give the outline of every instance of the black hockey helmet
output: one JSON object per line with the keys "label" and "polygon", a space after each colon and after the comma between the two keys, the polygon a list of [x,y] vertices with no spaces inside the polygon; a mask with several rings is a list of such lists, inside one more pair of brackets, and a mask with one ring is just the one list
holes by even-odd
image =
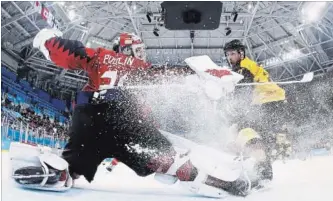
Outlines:
{"label": "black hockey helmet", "polygon": [[224,49],[225,52],[229,50],[233,50],[242,51],[245,53],[245,47],[241,42],[241,41],[236,39],[234,40],[233,40],[225,44]]}
{"label": "black hockey helmet", "polygon": [[223,49],[226,57],[227,57],[227,51],[230,51],[234,50],[241,54],[243,57],[244,59],[245,55],[245,47],[241,42],[241,41],[236,39],[231,41],[227,43],[226,43]]}

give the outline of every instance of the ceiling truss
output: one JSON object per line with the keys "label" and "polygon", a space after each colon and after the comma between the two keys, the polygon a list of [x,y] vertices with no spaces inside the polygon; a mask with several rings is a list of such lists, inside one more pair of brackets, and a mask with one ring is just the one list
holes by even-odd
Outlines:
{"label": "ceiling truss", "polygon": [[[159,25],[157,19],[161,17],[160,10],[160,2],[65,2],[64,6],[56,2],[47,2],[46,5],[60,23],[59,28],[69,39],[82,41],[84,43],[95,41],[102,43],[108,48],[116,36],[123,31],[132,32],[141,36],[146,44],[149,60],[155,65],[184,65],[184,59],[192,55],[208,54],[218,65],[226,65],[222,49],[225,43],[233,39],[238,39],[243,41],[247,48],[247,53],[249,57],[264,65],[271,74],[274,80],[290,80],[297,79],[305,73],[309,71],[323,73],[333,64],[333,8],[332,3],[328,2],[322,18],[319,22],[311,24],[302,24],[300,15],[303,2],[257,2],[223,2],[223,11],[221,17],[220,26],[217,30],[205,31],[195,31],[195,37],[192,45],[190,38],[190,31],[170,31]],[[38,31],[49,26],[35,10],[31,2],[14,2],[1,2],[2,20],[1,26],[2,32],[2,41],[6,41],[12,45],[2,43],[2,47],[14,54],[20,52],[23,48],[30,47],[21,61],[38,71],[45,74],[56,74],[56,80],[62,82],[64,86],[75,88],[84,84],[87,79],[83,71],[61,70],[53,64],[45,59],[39,51],[31,48],[31,44]],[[292,47],[297,49],[303,54],[287,59],[283,59],[283,53],[288,52]],[[238,18],[236,22],[228,20],[236,9],[238,13]],[[151,24],[146,19],[147,11],[151,11],[153,15]],[[226,37],[225,30],[228,25],[232,29],[232,33]],[[72,20],[68,14],[72,10],[78,15]],[[154,36],[153,31],[154,27],[159,29],[159,36]],[[274,63],[268,63],[273,57],[278,61]]]}

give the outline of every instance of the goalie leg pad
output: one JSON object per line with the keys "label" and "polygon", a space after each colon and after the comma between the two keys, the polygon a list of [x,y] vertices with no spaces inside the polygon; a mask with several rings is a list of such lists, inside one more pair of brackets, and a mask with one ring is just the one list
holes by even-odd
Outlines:
{"label": "goalie leg pad", "polygon": [[57,172],[58,171],[52,169],[48,170],[49,174],[46,174],[46,170],[42,167],[30,166],[28,167],[20,168],[14,172],[13,177],[17,183],[22,184],[42,184],[42,183],[46,177],[46,181],[45,184],[54,184],[58,182],[60,180],[61,174]]}
{"label": "goalie leg pad", "polygon": [[159,173],[155,173],[154,178],[156,180],[164,184],[166,184],[170,185],[175,184],[178,180],[177,176],[170,175]]}
{"label": "goalie leg pad", "polygon": [[68,164],[65,160],[58,156],[50,152],[50,150],[39,147],[24,144],[20,143],[12,143],[10,149],[10,153],[13,170],[12,178],[21,186],[27,188],[44,190],[57,191],[62,191],[67,190],[72,187],[73,181],[69,174],[68,168]]}
{"label": "goalie leg pad", "polygon": [[181,181],[180,183],[181,185],[189,190],[194,193],[200,195],[207,197],[218,198],[224,198],[229,196],[229,193],[226,191],[222,189],[208,185],[206,183],[208,176],[208,174],[200,170],[199,169],[197,175],[194,180],[195,181]]}
{"label": "goalie leg pad", "polygon": [[[164,159],[169,164],[164,163],[157,169],[163,170],[155,174],[155,179],[163,183],[168,184],[172,184],[179,180],[181,185],[193,193],[209,197],[219,198],[223,198],[229,195],[227,192],[221,189],[214,187],[205,184],[206,180],[207,180],[208,174],[200,170],[194,166],[190,160],[189,156],[189,152],[183,154],[177,154],[173,156],[171,161],[170,157],[168,160]],[[166,166],[170,167],[167,170]]]}
{"label": "goalie leg pad", "polygon": [[188,181],[192,180],[193,181],[196,176],[197,172],[196,167],[193,166],[188,156],[189,152],[182,154],[180,154],[173,152],[169,154],[171,155],[166,156],[162,156],[157,158],[154,158],[149,165],[149,167],[155,171],[155,176],[154,178],[162,183],[171,184],[175,183],[178,179],[181,181]]}

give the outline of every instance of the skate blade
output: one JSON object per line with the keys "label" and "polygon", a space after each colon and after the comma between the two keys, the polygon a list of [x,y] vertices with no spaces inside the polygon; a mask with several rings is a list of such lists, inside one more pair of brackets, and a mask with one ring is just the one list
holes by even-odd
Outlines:
{"label": "skate blade", "polygon": [[19,184],[17,183],[18,186],[25,189],[32,190],[48,191],[53,192],[64,192],[70,189],[72,187],[68,186],[69,187],[64,186],[60,187],[56,187],[49,185],[39,186],[41,185],[35,184],[26,184],[28,185]]}

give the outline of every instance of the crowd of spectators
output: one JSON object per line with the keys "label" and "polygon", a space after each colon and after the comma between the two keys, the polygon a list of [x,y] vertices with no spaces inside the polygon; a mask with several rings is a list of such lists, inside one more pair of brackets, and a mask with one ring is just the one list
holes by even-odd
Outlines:
{"label": "crowd of spectators", "polygon": [[[10,94],[3,92],[1,96],[1,107],[7,109],[16,113],[17,118],[13,119],[11,118],[10,126],[14,129],[19,131],[21,122],[23,122],[25,126],[29,126],[29,130],[37,137],[46,136],[50,136],[55,137],[59,139],[68,139],[67,133],[68,127],[69,122],[60,122],[58,118],[54,117],[49,117],[43,113],[44,108],[39,107],[36,105],[25,103],[19,103],[16,99],[16,94]],[[33,108],[34,107],[38,108],[41,112],[41,114],[37,114]],[[10,95],[14,98],[9,98]],[[7,112],[3,110],[4,114]],[[7,116],[11,116],[8,113]]]}
{"label": "crowd of spectators", "polygon": [[[60,139],[66,139],[68,138],[67,134],[69,122],[62,123],[55,117],[51,117],[44,114],[44,108],[40,107],[37,102],[33,102],[28,103],[20,101],[16,101],[18,100],[17,94],[10,94],[7,90],[3,90],[1,96],[1,107],[9,110],[19,115],[15,118],[6,118],[11,120],[9,123],[12,129],[19,130],[22,122],[29,126],[29,130],[37,137],[46,136],[52,136],[56,137]],[[160,66],[158,67],[154,67],[147,71],[143,72],[139,72],[140,75],[136,74],[131,77],[132,82],[129,83],[134,84],[137,82],[151,84],[156,83],[160,83],[162,76],[164,81],[175,77],[184,76],[194,73],[191,69],[187,67],[174,67]],[[33,88],[36,77],[35,74],[36,72],[30,69],[21,68],[23,69],[18,74],[17,80],[14,81],[18,83],[20,79],[25,80],[30,83]],[[69,119],[70,119],[70,114],[67,112],[63,115]],[[3,110],[3,114],[8,116],[8,114]],[[41,112],[36,113],[36,108]]]}

